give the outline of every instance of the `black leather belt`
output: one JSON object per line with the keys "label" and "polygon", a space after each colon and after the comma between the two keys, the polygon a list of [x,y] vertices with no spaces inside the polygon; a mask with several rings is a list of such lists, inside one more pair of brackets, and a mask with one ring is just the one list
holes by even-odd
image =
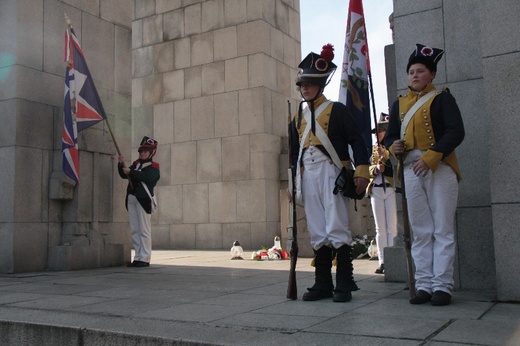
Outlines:
{"label": "black leather belt", "polygon": [[388,183],[384,184],[374,184],[373,187],[392,187],[392,185]]}

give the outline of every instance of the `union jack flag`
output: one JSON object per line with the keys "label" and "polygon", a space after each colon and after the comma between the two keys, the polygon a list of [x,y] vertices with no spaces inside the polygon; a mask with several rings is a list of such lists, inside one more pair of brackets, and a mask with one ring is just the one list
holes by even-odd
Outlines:
{"label": "union jack flag", "polygon": [[75,114],[73,115],[70,91],[70,87],[71,81],[74,77],[70,68],[67,68],[65,79],[64,109],[63,118],[62,144],[63,158],[63,169],[64,173],[79,184],[79,154],[77,142],[77,128],[75,118],[74,120]]}
{"label": "union jack flag", "polygon": [[79,155],[77,139],[77,133],[105,119],[106,115],[80,45],[72,27],[70,27],[70,31],[66,31],[65,40],[65,60],[67,64],[65,80],[64,106],[63,121],[62,143],[63,159],[63,172],[77,183],[79,183]]}

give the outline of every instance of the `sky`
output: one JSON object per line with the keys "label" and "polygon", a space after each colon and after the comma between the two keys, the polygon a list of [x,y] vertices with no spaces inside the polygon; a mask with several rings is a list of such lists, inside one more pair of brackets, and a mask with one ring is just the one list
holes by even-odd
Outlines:
{"label": "sky", "polygon": [[[344,49],[346,26],[348,14],[349,0],[300,0],[302,60],[310,51],[320,54],[322,46],[328,43],[334,44],[335,54],[333,61],[338,67],[331,81],[325,89],[324,95],[331,100],[337,101],[339,92]],[[363,0],[363,6],[372,74],[372,80],[374,88],[374,97],[376,105],[376,114],[383,112],[388,113],[388,106],[386,90],[386,81],[384,55],[384,47],[392,43],[392,33],[390,29],[388,18],[393,11],[393,0]]]}

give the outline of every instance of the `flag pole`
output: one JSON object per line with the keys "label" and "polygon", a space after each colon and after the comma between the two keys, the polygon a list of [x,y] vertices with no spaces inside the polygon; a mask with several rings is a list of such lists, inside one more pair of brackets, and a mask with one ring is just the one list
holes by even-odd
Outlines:
{"label": "flag pole", "polygon": [[65,20],[69,30],[72,28],[71,20],[70,20],[69,16],[65,13],[64,12]]}
{"label": "flag pole", "polygon": [[[368,59],[367,57],[367,61],[369,70],[368,76],[369,80],[369,84],[370,96],[373,110],[373,114],[375,125],[375,132],[376,142],[378,149],[381,144],[379,139],[378,130],[378,126],[375,103],[373,87],[371,73]],[[386,194],[386,184],[384,179],[384,175],[385,174],[381,173],[383,178],[383,190]],[[381,164],[381,158],[378,163]]]}
{"label": "flag pole", "polygon": [[[122,156],[121,151],[116,140],[114,135],[109,121],[108,122],[108,118],[104,119],[106,123],[107,127],[112,138],[114,144],[116,148],[116,150],[119,156]],[[125,166],[124,164],[123,162],[123,166]]]}
{"label": "flag pole", "polygon": [[[365,28],[365,38],[367,46],[367,55],[366,60],[368,73],[367,74],[369,81],[369,88],[370,96],[373,112],[374,123],[376,142],[378,149],[381,144],[379,139],[378,130],[377,112],[376,111],[375,100],[373,86],[371,70],[369,54],[368,43],[368,39],[366,33],[366,25]],[[386,194],[386,186],[383,172],[382,174],[383,182],[383,190]],[[381,158],[378,163],[381,164]]]}
{"label": "flag pole", "polygon": [[373,111],[374,124],[376,131],[376,142],[379,147],[380,144],[379,138],[377,135],[377,124],[378,124],[377,120],[377,116],[375,103],[373,87],[372,80],[371,71],[369,74],[368,72],[369,83],[369,87],[370,95]]}
{"label": "flag pole", "polygon": [[[119,147],[113,132],[109,121],[107,116],[104,120],[105,120],[106,124],[114,144],[119,157],[122,157],[121,151]],[[133,190],[133,185],[129,175],[127,173],[126,175],[128,180],[129,185]],[[122,165],[122,167],[127,168],[126,164],[123,160]]]}
{"label": "flag pole", "polygon": [[[377,125],[378,123],[377,118],[377,114],[376,110],[374,93],[373,86],[371,68],[369,51],[368,44],[368,37],[365,23],[363,21],[363,25],[365,26],[365,42],[367,46],[366,59],[367,70],[367,74],[369,81],[369,88],[370,96],[373,112],[374,123],[374,127],[376,130],[376,142],[379,147],[380,144],[379,137],[377,134],[377,129],[378,131]],[[361,2],[361,7],[362,5],[362,0]]]}
{"label": "flag pole", "polygon": [[[122,157],[121,151],[116,140],[114,135],[109,121],[107,116],[104,120],[105,120],[106,124],[114,144],[119,157]],[[127,173],[126,175],[128,180],[129,185],[133,190],[133,185],[129,175]],[[127,167],[124,161],[122,163],[122,167],[127,168]]]}
{"label": "flag pole", "polygon": [[[71,45],[71,39],[72,41],[71,34],[72,25],[70,19],[66,13],[64,13],[65,19],[68,27],[67,30],[67,52],[65,52],[67,61],[66,62],[66,63],[69,68],[74,65],[73,64],[73,55]],[[76,99],[75,78],[73,83],[72,81],[73,87],[68,86],[70,87],[70,88],[71,98],[70,96],[71,104],[71,112],[74,120],[76,116]],[[72,73],[74,74],[74,69],[72,69]],[[74,104],[74,106],[72,106],[72,105],[72,100]]]}

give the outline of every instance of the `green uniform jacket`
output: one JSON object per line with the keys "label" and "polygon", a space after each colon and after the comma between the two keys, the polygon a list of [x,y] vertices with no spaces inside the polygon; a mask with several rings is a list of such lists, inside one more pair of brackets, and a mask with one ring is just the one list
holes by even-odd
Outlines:
{"label": "green uniform jacket", "polygon": [[131,170],[128,177],[124,174],[122,165],[118,163],[118,171],[120,176],[124,179],[130,177],[132,185],[129,183],[127,187],[127,192],[125,200],[125,205],[128,210],[128,195],[135,195],[137,199],[145,211],[149,214],[151,213],[151,200],[142,184],[146,184],[152,196],[154,196],[154,188],[160,178],[159,164],[157,162],[149,161],[141,163],[138,159],[129,167]]}

